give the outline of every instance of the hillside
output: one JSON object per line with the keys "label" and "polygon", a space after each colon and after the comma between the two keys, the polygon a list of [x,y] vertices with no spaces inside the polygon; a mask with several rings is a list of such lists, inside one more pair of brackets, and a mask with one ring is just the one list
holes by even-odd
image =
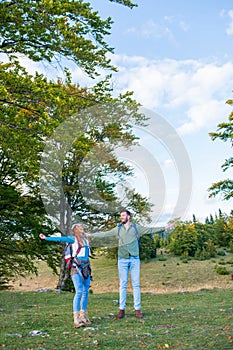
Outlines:
{"label": "hillside", "polygon": [[[144,262],[141,263],[141,286],[142,292],[163,293],[169,293],[185,291],[194,291],[202,289],[225,288],[233,288],[233,282],[229,275],[220,275],[216,273],[215,266],[217,265],[226,267],[231,275],[233,272],[233,254],[227,253],[225,257],[219,256],[210,260],[201,261],[195,260],[182,260],[178,257],[158,254],[157,258],[152,260],[148,263]],[[103,255],[91,261],[94,280],[92,283],[91,288],[94,293],[118,292],[118,276],[117,265],[115,260],[106,259]],[[13,283],[14,290],[19,291],[32,291],[46,288],[55,289],[58,277],[52,273],[51,269],[44,263],[40,261],[39,266],[39,272],[38,276],[31,275],[26,278],[20,278]],[[128,290],[131,290],[130,285]]]}

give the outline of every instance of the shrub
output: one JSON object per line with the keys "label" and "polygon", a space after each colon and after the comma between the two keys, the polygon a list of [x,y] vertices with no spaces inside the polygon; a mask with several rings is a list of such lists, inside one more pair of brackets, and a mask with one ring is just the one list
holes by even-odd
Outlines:
{"label": "shrub", "polygon": [[232,253],[233,253],[233,240],[231,240],[229,244],[229,252]]}
{"label": "shrub", "polygon": [[224,217],[220,217],[222,218],[217,219],[214,224],[213,226],[214,230],[214,234],[216,239],[217,244],[223,247],[228,247],[233,239],[233,219],[231,216],[230,218]]}
{"label": "shrub", "polygon": [[205,225],[198,222],[193,223],[195,224],[186,223],[182,223],[177,225],[170,237],[170,242],[169,247],[170,251],[177,255],[181,255],[187,257],[194,257],[202,260],[208,258],[216,256],[216,250],[212,236],[212,232],[209,228],[209,225]]}
{"label": "shrub", "polygon": [[156,256],[156,243],[155,243],[153,235],[145,235],[140,238],[140,259],[143,260],[148,260],[151,258],[155,258]]}
{"label": "shrub", "polygon": [[161,261],[166,261],[168,259],[164,256],[159,256],[158,260]]}
{"label": "shrub", "polygon": [[215,267],[216,273],[218,273],[220,275],[229,275],[230,272],[225,268],[227,267],[217,266]]}
{"label": "shrub", "polygon": [[170,242],[169,247],[170,251],[177,255],[190,256],[194,256],[197,248],[196,245],[196,231],[194,225],[181,223],[183,224],[176,225],[178,226],[174,229],[174,230],[170,238]]}
{"label": "shrub", "polygon": [[206,246],[202,248],[203,249],[198,248],[195,253],[195,259],[202,260],[204,260],[212,258],[216,256],[217,252],[217,251],[214,244],[211,240],[208,240]]}
{"label": "shrub", "polygon": [[226,265],[227,263],[223,260],[221,259],[219,262],[220,265]]}
{"label": "shrub", "polygon": [[220,256],[225,256],[226,254],[227,253],[223,250],[221,250],[216,253]]}
{"label": "shrub", "polygon": [[188,263],[188,259],[183,259],[182,262],[184,263]]}

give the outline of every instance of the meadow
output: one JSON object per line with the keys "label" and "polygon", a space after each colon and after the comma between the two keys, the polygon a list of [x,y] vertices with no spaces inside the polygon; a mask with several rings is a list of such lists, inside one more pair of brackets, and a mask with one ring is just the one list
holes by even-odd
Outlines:
{"label": "meadow", "polygon": [[176,257],[162,255],[147,263],[143,262],[141,268],[142,290],[142,310],[145,316],[143,320],[136,320],[133,309],[133,299],[130,287],[127,302],[126,318],[116,321],[114,317],[118,311],[118,282],[116,261],[102,257],[92,260],[92,264],[94,280],[91,286],[89,304],[89,316],[92,322],[91,326],[79,329],[73,329],[72,310],[72,303],[73,293],[54,291],[57,279],[44,264],[40,264],[40,269],[38,277],[30,276],[26,279],[20,279],[16,281],[14,290],[1,292],[1,324],[0,345],[2,349],[32,350],[87,349],[162,349],[189,350],[210,349],[233,350],[233,282],[229,275],[220,275],[216,273],[215,265],[225,266],[229,272],[233,274],[233,255],[229,253],[226,256],[204,261],[190,260],[182,260]]}

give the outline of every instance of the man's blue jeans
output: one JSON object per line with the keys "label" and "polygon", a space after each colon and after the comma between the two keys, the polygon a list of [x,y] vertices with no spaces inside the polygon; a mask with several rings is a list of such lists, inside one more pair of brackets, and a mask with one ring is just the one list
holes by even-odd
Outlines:
{"label": "man's blue jeans", "polygon": [[135,257],[131,256],[128,258],[118,258],[118,270],[120,282],[120,308],[121,310],[125,310],[126,306],[126,299],[128,280],[128,272],[130,272],[131,281],[133,290],[134,302],[134,309],[136,310],[140,310],[141,305],[140,286],[140,261],[139,257]]}
{"label": "man's blue jeans", "polygon": [[75,295],[73,301],[73,311],[76,312],[80,311],[81,310],[86,311],[88,303],[88,295],[90,283],[90,277],[89,275],[88,279],[83,279],[80,275],[79,273],[72,275],[72,279],[75,289]]}

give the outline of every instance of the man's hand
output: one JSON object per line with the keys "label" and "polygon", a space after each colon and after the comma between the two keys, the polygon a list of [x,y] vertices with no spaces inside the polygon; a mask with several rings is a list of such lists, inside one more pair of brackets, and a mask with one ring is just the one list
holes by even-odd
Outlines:
{"label": "man's hand", "polygon": [[39,239],[46,240],[46,236],[45,235],[41,233],[39,236],[41,238]]}

